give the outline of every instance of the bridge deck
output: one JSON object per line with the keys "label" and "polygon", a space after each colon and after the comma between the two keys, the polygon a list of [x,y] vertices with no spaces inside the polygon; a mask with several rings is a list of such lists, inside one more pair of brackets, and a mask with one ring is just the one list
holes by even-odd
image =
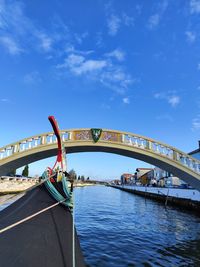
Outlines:
{"label": "bridge deck", "polygon": [[[59,205],[5,232],[0,235],[0,263],[1,267],[34,267],[38,266],[49,267],[72,267],[72,217],[70,212],[64,207]],[[1,229],[22,219],[34,213],[55,203],[55,201],[49,194],[43,186],[34,189],[18,200],[0,213],[0,227]],[[76,266],[79,267],[85,266],[83,257],[77,235],[75,233],[75,252]]]}

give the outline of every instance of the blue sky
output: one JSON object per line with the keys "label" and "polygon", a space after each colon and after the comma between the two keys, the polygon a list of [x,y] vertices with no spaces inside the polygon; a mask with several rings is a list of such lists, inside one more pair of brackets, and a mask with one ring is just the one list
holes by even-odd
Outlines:
{"label": "blue sky", "polygon": [[[186,152],[196,149],[200,131],[200,0],[126,1],[81,0],[67,1],[62,0],[50,1],[28,0],[24,1],[0,0],[0,92],[1,118],[0,147],[23,138],[51,130],[47,117],[53,114],[57,119],[61,129],[88,127],[108,128],[136,133],[153,138],[176,147]],[[93,176],[99,178],[119,176],[123,172],[134,171],[136,167],[149,166],[135,160],[110,154],[96,153],[70,154],[68,158],[69,168],[74,168],[78,173]],[[31,174],[40,173],[46,164],[52,165],[53,159],[49,159],[40,164],[36,163],[31,166]]]}

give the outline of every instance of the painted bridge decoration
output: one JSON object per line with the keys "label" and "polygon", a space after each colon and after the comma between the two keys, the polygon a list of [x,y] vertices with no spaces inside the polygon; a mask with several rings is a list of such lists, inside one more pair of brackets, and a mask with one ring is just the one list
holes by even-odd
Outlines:
{"label": "painted bridge decoration", "polygon": [[[73,129],[71,130],[60,130],[62,138],[67,153],[86,152],[105,152],[117,154],[141,160],[161,168],[180,178],[200,191],[200,161],[173,147],[143,136],[125,132],[103,129]],[[36,161],[56,155],[57,151],[57,140],[55,135],[51,132],[30,137],[8,145],[4,147],[0,148],[0,175],[4,175],[10,171]]]}

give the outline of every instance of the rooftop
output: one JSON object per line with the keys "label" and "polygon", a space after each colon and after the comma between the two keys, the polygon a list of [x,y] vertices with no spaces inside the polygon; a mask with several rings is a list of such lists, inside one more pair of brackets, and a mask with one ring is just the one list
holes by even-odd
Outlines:
{"label": "rooftop", "polygon": [[199,147],[195,150],[188,153],[190,155],[196,154],[196,153],[200,152],[200,139],[198,142]]}

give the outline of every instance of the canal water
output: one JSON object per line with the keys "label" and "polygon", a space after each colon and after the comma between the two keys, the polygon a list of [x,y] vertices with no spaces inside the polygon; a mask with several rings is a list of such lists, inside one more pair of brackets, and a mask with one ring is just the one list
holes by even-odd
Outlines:
{"label": "canal water", "polygon": [[87,266],[97,267],[154,266],[200,266],[200,218],[191,213],[182,211],[168,206],[167,209],[160,203],[113,188],[101,186],[90,186],[90,187],[75,188],[75,219],[76,227]]}

